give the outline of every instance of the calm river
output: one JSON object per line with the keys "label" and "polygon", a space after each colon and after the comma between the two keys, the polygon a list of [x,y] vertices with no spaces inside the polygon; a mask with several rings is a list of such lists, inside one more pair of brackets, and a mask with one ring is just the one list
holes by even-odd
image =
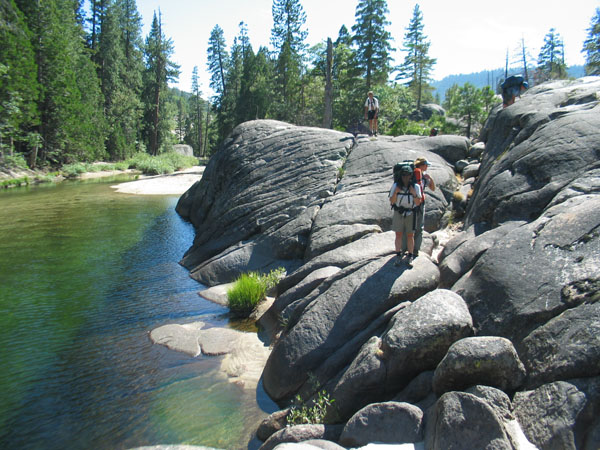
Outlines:
{"label": "calm river", "polygon": [[181,443],[229,449],[257,448],[250,436],[260,421],[276,408],[260,391],[244,391],[219,371],[219,357],[190,357],[150,343],[148,332],[163,324],[202,321],[218,326],[230,326],[225,309],[204,300],[196,294],[203,286],[192,280],[178,262],[194,239],[194,229],[174,212],[178,196],[138,196],[115,193],[110,186],[118,181],[114,178],[0,191],[0,449],[124,449],[138,446]]}

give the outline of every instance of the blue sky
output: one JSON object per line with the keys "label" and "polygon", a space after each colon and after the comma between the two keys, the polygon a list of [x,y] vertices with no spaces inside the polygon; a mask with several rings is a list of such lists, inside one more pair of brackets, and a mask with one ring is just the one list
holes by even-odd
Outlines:
{"label": "blue sky", "polygon": [[[523,38],[533,61],[537,59],[544,37],[553,26],[562,37],[565,45],[565,57],[567,65],[577,65],[585,63],[581,49],[596,8],[600,8],[600,0],[528,0],[424,0],[418,1],[388,0],[389,14],[387,18],[392,23],[387,27],[394,39],[393,46],[398,49],[394,55],[396,65],[403,61],[402,41],[417,2],[423,14],[426,34],[431,42],[430,55],[437,59],[432,78],[438,80],[448,75],[475,72],[504,66],[507,50],[513,66],[517,66],[516,55]],[[137,0],[138,10],[142,16],[144,25],[143,34],[147,35],[154,12],[161,8],[164,34],[173,40],[175,49],[173,60],[180,65],[181,72],[177,86],[183,90],[190,91],[192,68],[197,65],[204,95],[212,95],[206,70],[206,52],[210,33],[217,23],[224,31],[227,47],[231,46],[239,31],[239,24],[242,20],[247,24],[251,43],[255,51],[262,45],[269,47],[272,24],[272,0],[222,0],[218,2],[205,0]],[[334,41],[342,24],[350,29],[355,22],[355,10],[359,0],[300,0],[307,16],[308,44],[314,45],[331,37]]]}

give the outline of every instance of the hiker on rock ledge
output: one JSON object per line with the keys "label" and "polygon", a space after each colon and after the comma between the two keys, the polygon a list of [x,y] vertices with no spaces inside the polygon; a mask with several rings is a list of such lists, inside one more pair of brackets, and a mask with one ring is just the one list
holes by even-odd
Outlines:
{"label": "hiker on rock ledge", "polygon": [[[421,201],[421,189],[419,184],[415,183],[413,169],[410,164],[397,164],[394,168],[394,182],[390,190],[389,199],[391,205],[394,211],[392,221],[392,230],[396,232],[395,242],[396,258],[395,265],[400,265],[404,260],[410,268],[415,257],[414,250],[414,238],[416,226],[416,218],[418,207]],[[403,237],[406,232],[407,251],[406,255],[402,255]]]}
{"label": "hiker on rock ledge", "polygon": [[365,115],[365,119],[369,120],[370,135],[377,136],[378,132],[377,119],[378,119],[379,107],[378,99],[374,97],[373,91],[369,91],[367,99],[364,106]]}

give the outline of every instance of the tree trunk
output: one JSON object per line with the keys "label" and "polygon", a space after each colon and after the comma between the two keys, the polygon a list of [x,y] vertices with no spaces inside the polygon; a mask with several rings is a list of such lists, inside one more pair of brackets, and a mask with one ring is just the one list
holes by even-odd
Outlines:
{"label": "tree trunk", "polygon": [[522,38],[522,52],[524,71],[524,77],[527,82],[528,80],[527,61],[526,54],[526,50],[524,40],[524,38]]}
{"label": "tree trunk", "polygon": [[467,124],[466,137],[470,139],[471,130],[472,118],[471,113],[468,114]]}
{"label": "tree trunk", "polygon": [[333,47],[331,38],[328,38],[327,43],[327,59],[326,76],[325,91],[324,104],[325,104],[323,120],[323,127],[330,129],[332,128],[332,118],[333,110],[332,112],[333,92],[332,77],[333,55]]}
{"label": "tree trunk", "polygon": [[421,107],[422,89],[422,74],[423,66],[421,63],[419,66],[419,72],[417,80],[417,87],[416,85],[417,91],[417,111],[420,111]]}
{"label": "tree trunk", "polygon": [[160,90],[160,86],[161,85],[157,84],[155,92],[154,106],[153,117],[153,125],[151,141],[151,154],[156,156],[158,151],[158,135],[159,113]]}
{"label": "tree trunk", "polygon": [[207,101],[206,122],[206,124],[204,134],[204,146],[202,156],[205,157],[208,149],[207,145],[208,133],[209,121],[210,105],[208,101]]}
{"label": "tree trunk", "polygon": [[197,129],[197,136],[198,142],[197,140],[198,148],[198,154],[203,157],[202,140],[203,142],[202,136],[203,138],[202,129],[202,114],[200,101],[200,97],[201,96],[197,95],[197,103],[196,101],[197,111],[196,123]]}
{"label": "tree trunk", "polygon": [[30,151],[28,157],[29,155],[29,158],[28,165],[30,169],[35,169],[36,167],[36,163],[38,151],[38,146],[36,143]]}

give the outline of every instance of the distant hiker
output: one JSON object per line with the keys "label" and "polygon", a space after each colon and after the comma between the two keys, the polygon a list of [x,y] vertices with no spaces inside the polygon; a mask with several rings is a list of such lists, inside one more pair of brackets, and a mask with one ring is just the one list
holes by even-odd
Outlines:
{"label": "distant hiker", "polygon": [[438,130],[435,128],[431,128],[429,137],[433,137],[438,135]]}
{"label": "distant hiker", "polygon": [[502,90],[503,108],[511,105],[515,102],[516,96],[520,96],[523,91],[528,88],[528,84],[522,75],[513,75],[505,79],[501,86]]}
{"label": "distant hiker", "polygon": [[365,115],[365,119],[368,119],[369,122],[370,134],[371,135],[377,136],[378,130],[377,122],[379,111],[379,103],[377,98],[375,98],[373,92],[369,90],[367,99],[364,106]]}
{"label": "distant hiker", "polygon": [[425,199],[426,201],[425,188],[428,187],[431,191],[435,191],[435,184],[431,176],[425,173],[430,165],[429,161],[425,157],[420,157],[415,160],[414,165],[415,178],[419,184],[421,191],[421,201],[415,212],[416,216],[415,238],[414,243],[414,255],[417,256],[421,247],[424,227],[425,209]]}
{"label": "distant hiker", "polygon": [[[416,224],[416,209],[421,201],[421,189],[419,185],[414,182],[412,163],[399,163],[394,168],[394,182],[390,190],[389,196],[389,200],[393,210],[392,229],[395,233],[395,244],[396,258],[395,265],[400,265],[404,259],[410,268],[415,257],[414,252],[414,236]],[[403,256],[402,247],[403,233],[406,233],[407,250],[407,254]]]}

